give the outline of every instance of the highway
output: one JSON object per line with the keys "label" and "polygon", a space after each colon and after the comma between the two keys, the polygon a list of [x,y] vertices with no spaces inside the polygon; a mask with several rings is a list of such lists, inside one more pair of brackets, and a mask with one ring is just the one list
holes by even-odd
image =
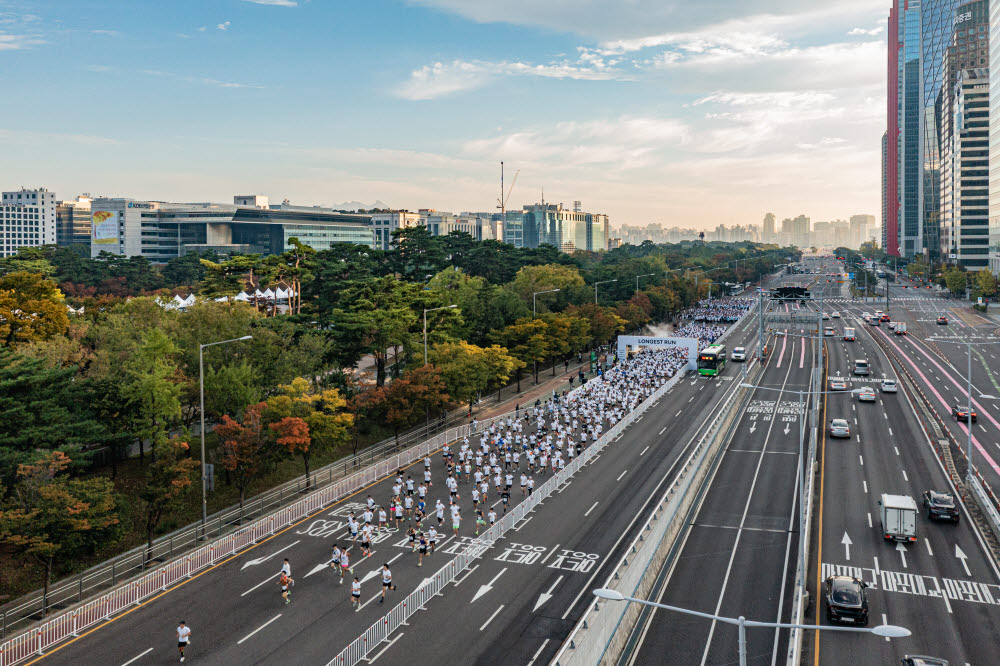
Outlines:
{"label": "highway", "polygon": [[[929,444],[914,409],[916,397],[901,382],[899,394],[877,394],[877,403],[859,403],[850,392],[827,395],[826,419],[847,418],[853,428],[850,440],[821,438],[821,498],[813,525],[821,544],[813,552],[811,592],[816,599],[810,619],[825,624],[825,605],[815,594],[830,574],[854,575],[869,583],[868,595],[872,624],[886,622],[907,627],[914,635],[891,641],[864,635],[822,633],[812,637],[812,663],[891,664],[909,652],[946,658],[953,664],[987,664],[996,662],[996,637],[1000,632],[1000,574],[965,514],[959,525],[933,523],[920,514],[917,520],[918,542],[901,548],[882,539],[877,501],[881,493],[909,495],[919,503],[925,489],[949,490],[948,478]],[[872,336],[879,336],[898,351],[912,370],[924,371],[924,389],[944,391],[953,374],[942,369],[928,378],[927,365],[934,367],[934,361],[923,357],[917,323],[940,310],[949,301],[927,296],[928,301],[895,301],[892,307],[893,318],[909,322],[910,335],[894,336],[885,325],[875,328],[856,321],[857,342],[844,342],[841,335],[827,340],[830,376],[850,377],[849,387],[878,386],[883,377],[895,378],[898,374]],[[854,359],[866,358],[873,368],[869,378],[851,376]],[[837,305],[850,322],[865,309],[875,309],[870,305]]]}
{"label": "highway", "polygon": [[[660,495],[674,473],[674,464],[713,413],[713,407],[733,385],[738,372],[731,367],[725,377],[713,380],[692,375],[677,385],[599,456],[504,537],[463,575],[369,658],[386,664],[445,659],[467,663],[544,663],[554,654],[584,609],[595,580],[606,576],[641,523],[647,503]],[[468,546],[476,536],[468,484],[460,488],[463,513],[468,512],[457,536],[445,524],[438,550],[419,570],[403,534],[392,529],[377,537],[372,558],[358,561],[358,548],[352,548],[352,565],[363,586],[362,607],[356,614],[349,604],[349,584],[338,585],[334,571],[326,566],[334,543],[345,543],[347,512],[360,509],[368,495],[383,503],[391,494],[389,478],[309,517],[128,612],[119,615],[29,663],[161,664],[177,661],[174,627],[183,618],[193,631],[188,659],[207,664],[260,663],[326,663],[437,569]],[[289,606],[281,602],[276,576],[285,557],[289,558],[296,583]],[[442,458],[435,454],[431,470],[437,483],[430,489],[428,507],[439,497],[447,503]],[[377,600],[382,562],[389,562],[397,588],[382,605]],[[726,343],[754,348],[756,320],[752,318],[732,334]],[[419,464],[403,472],[418,477],[423,471]],[[521,500],[516,484],[511,502]]]}
{"label": "highway", "polygon": [[[814,351],[812,339],[788,336],[772,339],[773,348],[758,386],[785,391],[754,389],[696,512],[682,546],[655,601],[703,612],[770,621],[789,621],[798,545],[797,494],[799,466],[798,454],[800,414],[798,398],[792,391],[808,391]],[[737,628],[667,611],[651,611],[634,633],[635,649],[622,661],[635,664],[724,664],[737,662]],[[751,628],[748,632],[750,664],[776,663],[787,650],[787,632]],[[783,283],[808,285],[814,280],[810,275],[784,276]],[[726,372],[739,372],[735,363]]]}

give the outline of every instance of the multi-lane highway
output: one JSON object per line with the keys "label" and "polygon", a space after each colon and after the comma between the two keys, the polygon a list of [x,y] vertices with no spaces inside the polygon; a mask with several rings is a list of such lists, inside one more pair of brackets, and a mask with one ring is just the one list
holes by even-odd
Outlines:
{"label": "multi-lane highway", "polygon": [[[641,524],[648,503],[658,498],[675,473],[675,465],[736,379],[739,371],[730,369],[722,379],[705,379],[692,374],[677,385],[593,461],[510,532],[368,658],[390,664],[441,659],[465,663],[545,663],[555,653],[589,601],[595,579],[605,577]],[[360,509],[369,494],[381,503],[392,494],[388,478],[324,510],[61,646],[41,658],[47,663],[158,664],[177,660],[174,629],[183,618],[193,630],[188,656],[200,663],[326,663],[424,580],[475,539],[475,522],[467,515],[457,536],[444,525],[437,552],[419,568],[404,533],[391,529],[376,539],[372,558],[360,561],[357,547],[352,549],[352,565],[364,588],[360,612],[354,612],[349,601],[349,582],[340,585],[333,570],[325,566],[334,543],[345,543],[347,512]],[[276,574],[287,556],[296,582],[289,606],[280,600]],[[733,332],[727,343],[755,348],[756,322],[751,320]],[[385,605],[378,602],[383,562],[389,563],[397,590],[390,592]],[[439,497],[447,503],[447,492],[437,483],[428,494],[432,502]],[[434,455],[432,470],[439,483],[444,473],[440,455]],[[464,511],[472,512],[466,485],[460,500]],[[418,478],[424,470],[420,464],[403,472]],[[786,367],[799,366],[789,353]],[[521,498],[515,485],[513,502]]]}

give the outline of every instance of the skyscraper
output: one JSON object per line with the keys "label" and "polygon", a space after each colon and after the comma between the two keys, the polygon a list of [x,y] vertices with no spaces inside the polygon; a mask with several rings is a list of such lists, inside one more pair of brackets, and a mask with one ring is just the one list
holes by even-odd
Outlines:
{"label": "skyscraper", "polygon": [[882,229],[882,246],[891,255],[899,255],[898,243],[900,200],[899,177],[900,172],[899,149],[901,137],[899,120],[900,114],[899,98],[900,86],[900,74],[901,28],[899,18],[899,4],[906,0],[893,0],[888,20],[888,34],[889,38],[887,78],[887,130],[884,139],[885,148],[883,186],[884,211]]}
{"label": "skyscraper", "polygon": [[989,31],[995,38],[989,41],[989,69],[996,74],[990,78],[989,93],[989,174],[988,178],[989,200],[989,267],[994,274],[1000,275],[1000,37],[1000,0],[989,0]]}
{"label": "skyscraper", "polygon": [[764,218],[763,223],[762,242],[767,243],[775,243],[777,239],[775,225],[776,219],[774,213],[767,213]]}

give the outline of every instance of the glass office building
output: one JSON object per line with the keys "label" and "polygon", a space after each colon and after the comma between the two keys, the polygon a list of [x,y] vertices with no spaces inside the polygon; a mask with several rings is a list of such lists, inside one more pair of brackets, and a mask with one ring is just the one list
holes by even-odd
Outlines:
{"label": "glass office building", "polygon": [[[989,116],[988,131],[989,155],[988,178],[989,202],[988,206],[989,252],[988,257],[990,270],[996,275],[1000,275],[1000,75],[990,77],[989,92]],[[1000,34],[1000,0],[989,0],[989,32],[996,37]],[[990,71],[1000,74],[1000,37],[990,40],[988,58]]]}

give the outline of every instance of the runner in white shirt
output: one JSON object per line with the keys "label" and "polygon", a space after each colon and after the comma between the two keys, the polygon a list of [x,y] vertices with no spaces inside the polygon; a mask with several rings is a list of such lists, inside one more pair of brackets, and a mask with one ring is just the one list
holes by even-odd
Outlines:
{"label": "runner in white shirt", "polygon": [[392,582],[392,575],[387,563],[383,563],[382,574],[382,591],[379,603],[383,603],[384,601],[386,591],[390,589],[395,591],[396,587]]}
{"label": "runner in white shirt", "polygon": [[181,620],[177,629],[178,649],[180,656],[180,662],[185,662],[185,649],[190,643],[191,628],[187,627],[185,622]]}
{"label": "runner in white shirt", "polygon": [[361,597],[361,584],[357,576],[355,577],[351,585],[351,603],[355,608],[356,612],[360,611],[361,605],[360,601]]}

